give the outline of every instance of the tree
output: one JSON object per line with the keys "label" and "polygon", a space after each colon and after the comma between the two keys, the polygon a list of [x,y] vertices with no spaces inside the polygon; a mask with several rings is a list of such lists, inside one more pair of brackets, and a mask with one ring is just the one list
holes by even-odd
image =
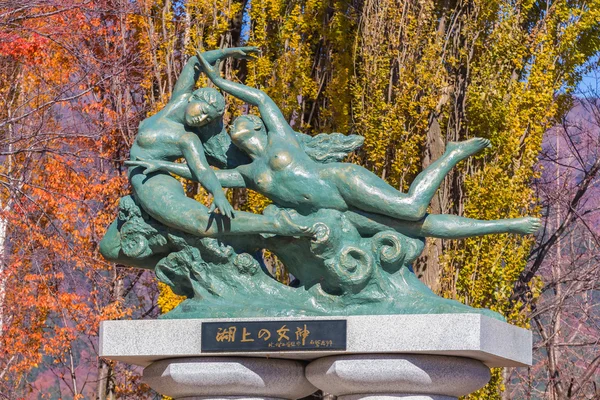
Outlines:
{"label": "tree", "polygon": [[149,389],[139,386],[139,373],[120,366],[118,376],[112,372],[114,366],[97,358],[97,333],[100,320],[153,314],[152,300],[156,292],[153,280],[147,275],[108,264],[98,253],[97,245],[113,215],[119,195],[127,190],[125,177],[120,163],[135,133],[135,124],[143,111],[137,103],[142,97],[137,82],[141,76],[139,57],[130,38],[132,28],[126,25],[129,2],[97,2],[90,8],[88,2],[74,0],[60,3],[42,1],[4,2],[0,8],[2,44],[0,48],[0,100],[2,112],[0,118],[2,170],[0,176],[1,191],[2,267],[0,282],[2,330],[0,360],[1,392],[8,398],[43,395],[77,398],[141,397]]}
{"label": "tree", "polygon": [[[43,350],[60,363],[53,369],[66,380],[62,387],[81,394],[82,378],[77,365],[76,337],[94,344],[94,330],[86,330],[84,321],[123,316],[154,294],[147,276],[107,264],[98,257],[95,246],[116,209],[116,201],[127,189],[122,166],[139,121],[165,104],[180,69],[195,50],[246,44],[260,46],[263,55],[248,64],[230,60],[223,67],[226,76],[265,90],[283,110],[292,127],[309,134],[335,131],[364,135],[364,150],[350,157],[404,191],[415,175],[443,152],[447,142],[477,136],[488,137],[494,146],[476,159],[463,163],[446,181],[432,205],[430,211],[486,219],[514,217],[540,212],[532,182],[539,175],[535,167],[545,131],[564,118],[585,65],[600,51],[600,4],[598,0],[566,1],[359,0],[297,1],[116,0],[51,2],[32,0],[2,3],[0,23],[12,46],[0,46],[0,114],[3,164],[0,228],[0,253],[4,259],[1,284],[3,343],[21,343],[24,355],[15,357],[5,344],[1,368],[13,386],[23,388]],[[539,281],[528,277],[527,258],[534,240],[500,235],[457,242],[430,241],[422,259],[414,266],[417,273],[433,290],[474,306],[489,307],[504,313],[511,322],[528,327],[529,301],[539,295]],[[98,397],[126,396],[130,389],[111,372],[114,366],[99,362]],[[234,190],[227,193],[236,207],[259,212],[268,202],[256,193]],[[504,380],[498,371],[490,385],[471,398],[500,398]],[[230,98],[225,122],[249,109]],[[210,200],[199,186],[186,182],[187,193],[201,202]],[[159,303],[164,312],[178,303],[163,287]],[[86,282],[92,294],[70,290],[72,282]],[[57,337],[66,338],[60,351],[44,344]],[[282,281],[286,280],[285,270],[273,260]],[[32,335],[17,335],[22,327],[31,327]],[[137,314],[152,315],[152,305]],[[14,52],[32,53],[29,59]]]}
{"label": "tree", "polygon": [[[225,73],[265,90],[282,109],[292,126],[307,133],[329,132],[358,133],[365,137],[364,149],[351,160],[366,166],[400,189],[406,189],[413,177],[443,152],[446,142],[480,135],[491,139],[493,147],[477,159],[464,163],[445,183],[431,206],[431,212],[456,214],[485,219],[513,217],[538,213],[536,194],[531,186],[544,132],[564,117],[573,91],[588,60],[599,52],[598,1],[560,2],[366,1],[236,1],[218,5],[214,13],[197,12],[211,8],[204,0],[194,0],[161,16],[178,15],[183,22],[170,24],[173,49],[164,54],[185,54],[182,42],[193,49],[221,45],[257,45],[263,54],[246,68],[228,63]],[[460,242],[430,241],[424,256],[414,269],[434,290],[474,306],[488,307],[504,313],[510,321],[528,327],[527,307],[512,297],[514,286],[524,270],[533,241],[505,234],[492,237],[469,239]],[[268,201],[252,192],[244,196],[234,192],[232,197],[242,209],[260,211]],[[478,395],[498,399],[503,386],[500,372],[496,372],[492,383]],[[167,311],[178,302],[165,291],[162,299]],[[232,100],[229,117],[246,111]],[[178,68],[162,68],[162,76],[167,76]],[[202,192],[191,187],[190,194],[203,199]]]}
{"label": "tree", "polygon": [[579,99],[560,125],[547,132],[540,161],[541,176],[536,181],[536,189],[545,217],[545,224],[532,251],[530,262],[516,284],[514,298],[530,305],[532,326],[535,336],[533,367],[526,371],[513,371],[512,397],[527,399],[535,398],[566,399],[597,398],[600,394],[600,355],[600,319],[598,298],[600,266],[600,244],[598,195],[600,190],[600,106],[597,89]]}

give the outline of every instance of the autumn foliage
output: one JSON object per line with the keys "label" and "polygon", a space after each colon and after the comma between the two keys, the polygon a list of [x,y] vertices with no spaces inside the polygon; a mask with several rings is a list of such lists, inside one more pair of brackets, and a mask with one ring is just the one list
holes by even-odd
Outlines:
{"label": "autumn foliage", "polygon": [[[493,219],[544,213],[534,183],[544,174],[536,166],[546,131],[563,120],[574,101],[574,91],[600,52],[600,3],[596,0],[573,1],[301,0],[150,0],[9,0],[0,3],[0,393],[7,398],[154,398],[139,381],[139,371],[98,359],[98,323],[105,319],[156,317],[179,303],[166,287],[157,288],[153,275],[107,263],[98,253],[98,243],[115,214],[119,197],[130,191],[123,166],[140,120],[164,106],[183,65],[194,50],[243,45],[258,45],[263,52],[254,62],[227,61],[222,70],[227,77],[265,90],[276,101],[294,128],[305,133],[338,132],[364,135],[365,147],[351,158],[404,191],[417,173],[442,153],[447,142],[478,136],[489,138],[494,148],[460,166],[446,181],[430,207],[432,212]],[[529,326],[536,300],[545,294],[541,267],[532,272],[534,240],[506,234],[460,241],[431,240],[415,269],[421,279],[442,295],[500,311],[513,323]],[[269,202],[252,191],[229,190],[228,197],[237,208],[258,212]],[[500,399],[510,376],[497,370],[491,384],[471,398]],[[229,97],[226,121],[249,110],[243,104]],[[204,202],[209,200],[201,187],[184,181],[188,195]],[[281,263],[270,259],[279,279],[285,282],[288,277]],[[537,372],[518,382],[544,375]],[[513,388],[510,393],[534,393]]]}
{"label": "autumn foliage", "polygon": [[0,272],[1,315],[0,392],[11,398],[93,398],[101,391],[124,395],[143,392],[135,375],[120,373],[115,377],[122,383],[113,383],[112,367],[97,358],[98,345],[96,337],[100,320],[152,316],[154,284],[145,274],[109,264],[98,253],[98,243],[112,218],[118,197],[127,191],[127,182],[120,164],[132,139],[138,109],[130,103],[136,89],[127,89],[127,83],[136,78],[128,70],[137,60],[126,51],[114,51],[128,45],[120,34],[125,27],[111,2],[96,2],[92,9],[88,2],[68,1],[64,2],[31,2],[28,7],[14,5],[0,6],[0,130],[2,137],[1,248],[3,266]]}

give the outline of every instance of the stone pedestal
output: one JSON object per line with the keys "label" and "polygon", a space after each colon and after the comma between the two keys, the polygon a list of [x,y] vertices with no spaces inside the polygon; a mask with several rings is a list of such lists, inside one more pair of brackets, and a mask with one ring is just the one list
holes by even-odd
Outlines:
{"label": "stone pedestal", "polygon": [[219,399],[223,398],[248,399],[298,399],[314,393],[317,389],[306,379],[304,371],[305,363],[301,361],[277,359],[230,357],[199,357],[195,358],[168,359],[155,362],[144,369],[143,376],[145,382],[159,393],[178,399]]}
{"label": "stone pedestal", "polygon": [[178,399],[245,399],[296,399],[309,395],[318,389],[339,396],[341,400],[452,400],[477,390],[488,382],[490,367],[521,366],[531,365],[531,332],[479,314],[439,314],[435,315],[402,315],[294,318],[269,318],[282,324],[294,321],[346,320],[346,350],[323,349],[294,351],[278,349],[243,352],[207,352],[202,350],[202,325],[208,322],[255,322],[256,319],[104,321],[100,333],[100,357],[145,367],[144,380],[159,393]]}
{"label": "stone pedestal", "polygon": [[479,361],[467,358],[429,355],[349,355],[325,357],[311,362],[306,368],[306,376],[310,382],[323,391],[337,396],[342,400],[356,400],[360,399],[379,400],[393,399],[430,400],[450,400],[470,393],[484,386],[490,379],[489,367]]}

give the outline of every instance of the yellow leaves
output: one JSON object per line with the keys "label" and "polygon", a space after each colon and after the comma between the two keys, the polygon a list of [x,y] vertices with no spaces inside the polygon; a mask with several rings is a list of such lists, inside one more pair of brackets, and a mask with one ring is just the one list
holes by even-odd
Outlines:
{"label": "yellow leaves", "polygon": [[159,290],[159,296],[157,301],[157,305],[161,313],[164,314],[170,311],[179,305],[185,298],[184,296],[180,296],[173,293],[169,286],[163,283],[159,282],[158,284]]}
{"label": "yellow leaves", "polygon": [[[534,194],[530,186],[543,134],[566,108],[561,105],[565,101],[556,95],[573,83],[572,77],[576,67],[585,58],[578,49],[576,39],[584,29],[578,25],[590,14],[581,9],[574,9],[565,2],[555,3],[535,28],[528,31],[523,28],[521,11],[530,7],[532,2],[522,2],[517,5],[500,2],[500,8],[505,11],[500,15],[484,12],[490,19],[496,19],[494,27],[481,41],[477,59],[470,64],[472,74],[467,99],[467,116],[472,136],[484,136],[491,139],[493,147],[479,163],[470,163],[471,174],[466,176],[464,182],[465,195],[464,210],[465,216],[484,219],[512,218],[537,213]],[[484,238],[468,238],[445,256],[445,285],[448,294],[452,294],[474,306],[493,308],[503,313],[509,321],[521,325],[527,325],[523,305],[510,302],[512,287],[525,267],[529,250],[533,242],[533,238],[518,238],[512,235],[497,235]]]}
{"label": "yellow leaves", "polygon": [[242,10],[243,4],[240,2],[219,0],[215,1],[197,0],[186,1],[185,12],[191,17],[190,30],[188,33],[190,40],[186,49],[189,55],[202,48],[211,49],[223,47],[223,38],[230,27],[230,21],[235,18]]}
{"label": "yellow leaves", "polygon": [[440,46],[435,39],[436,35],[431,2],[423,2],[422,8],[408,2],[401,7],[390,1],[364,15],[363,25],[358,33],[357,39],[360,45],[357,49],[356,60],[360,60],[352,84],[354,129],[365,137],[363,163],[376,173],[386,178],[391,184],[404,190],[420,168],[421,150],[429,125],[430,115],[437,105],[445,77],[443,69],[439,65]]}
{"label": "yellow leaves", "polygon": [[[254,1],[248,9],[252,24],[249,34],[248,44],[260,47],[263,52],[259,59],[249,64],[249,74],[246,79],[246,84],[262,88],[272,97],[295,127],[306,132],[336,131],[347,132],[349,128],[350,105],[349,78],[352,71],[352,40],[347,39],[354,33],[354,23],[347,18],[354,12],[346,1],[336,1],[326,4],[321,1],[308,0],[291,4],[284,1]],[[316,116],[310,110],[312,103],[318,100],[330,104],[330,106],[316,109],[322,122],[320,128],[305,119]],[[316,59],[322,59],[326,64],[317,63]],[[324,53],[328,54],[327,58],[323,57]]]}

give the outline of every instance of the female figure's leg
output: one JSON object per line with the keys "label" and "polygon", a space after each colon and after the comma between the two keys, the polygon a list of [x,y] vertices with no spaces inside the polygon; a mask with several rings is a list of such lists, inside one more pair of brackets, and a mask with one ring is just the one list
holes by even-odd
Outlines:
{"label": "female figure's leg", "polygon": [[234,218],[230,219],[217,214],[208,212],[208,208],[196,201],[186,196],[180,183],[170,175],[161,172],[144,175],[142,167],[134,167],[130,172],[130,181],[137,199],[145,211],[156,220],[172,228],[191,234],[204,237],[215,237],[225,235],[232,235],[265,233],[285,235],[301,235],[311,236],[312,232],[309,228],[296,225],[291,221],[286,213],[281,213],[273,217],[244,212],[236,211]]}
{"label": "female figure's leg", "polygon": [[535,233],[540,227],[541,223],[538,218],[528,217],[494,220],[480,220],[451,215],[434,215],[427,215],[420,225],[419,228],[418,236],[448,239],[458,239],[491,234],[510,233],[526,235]]}
{"label": "female figure's leg", "polygon": [[335,181],[340,193],[348,205],[364,211],[383,214],[399,220],[417,221],[423,218],[433,196],[443,181],[445,177],[457,163],[489,146],[489,140],[480,138],[475,138],[464,142],[448,143],[446,151],[443,155],[420,173],[412,183],[407,194],[401,193],[374,174],[364,168],[351,164],[329,164],[323,168],[322,173],[325,179],[331,179]]}
{"label": "female figure's leg", "polygon": [[362,234],[375,234],[382,231],[391,229],[411,237],[430,237],[446,239],[455,239],[501,233],[511,233],[525,235],[535,233],[541,225],[539,218],[528,217],[487,221],[468,218],[452,215],[427,214],[421,221],[408,221],[393,219],[378,214],[350,212],[344,213]]}

